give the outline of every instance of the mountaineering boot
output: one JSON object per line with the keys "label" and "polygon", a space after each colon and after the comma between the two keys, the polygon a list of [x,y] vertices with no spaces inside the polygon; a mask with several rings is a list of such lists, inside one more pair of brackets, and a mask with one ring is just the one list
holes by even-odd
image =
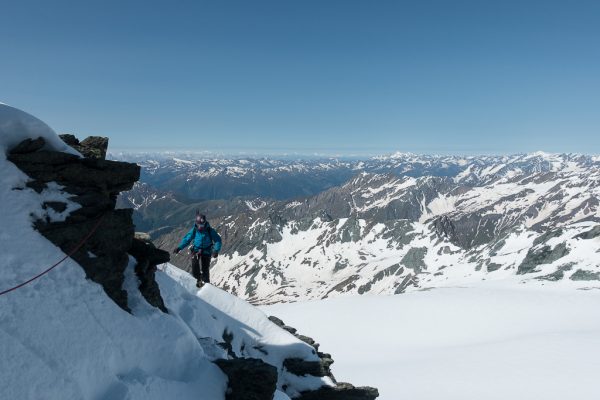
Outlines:
{"label": "mountaineering boot", "polygon": [[198,279],[196,283],[196,287],[198,288],[202,288],[202,287],[204,283],[199,279]]}

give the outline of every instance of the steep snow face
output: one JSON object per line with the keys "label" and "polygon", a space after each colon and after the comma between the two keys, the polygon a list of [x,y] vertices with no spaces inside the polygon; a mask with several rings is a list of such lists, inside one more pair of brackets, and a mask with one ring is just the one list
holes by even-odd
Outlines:
{"label": "steep snow face", "polygon": [[598,394],[597,373],[600,367],[600,290],[576,291],[550,287],[539,288],[484,282],[476,288],[453,288],[411,293],[400,296],[358,296],[269,306],[264,309],[304,332],[319,338],[321,345],[337,356],[332,372],[341,380],[349,380],[358,384],[375,384],[379,389],[381,400],[414,399],[476,400],[537,399],[555,400],[596,398]]}

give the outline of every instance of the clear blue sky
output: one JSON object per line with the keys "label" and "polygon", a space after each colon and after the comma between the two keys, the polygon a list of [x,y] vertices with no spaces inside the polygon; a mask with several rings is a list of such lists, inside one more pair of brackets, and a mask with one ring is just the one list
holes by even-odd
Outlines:
{"label": "clear blue sky", "polygon": [[535,151],[600,153],[600,1],[449,1],[209,1],[20,1],[3,2],[0,16],[0,100],[35,114],[60,132],[111,136],[111,148],[316,150],[381,152],[402,151],[454,153],[492,152],[497,153]]}

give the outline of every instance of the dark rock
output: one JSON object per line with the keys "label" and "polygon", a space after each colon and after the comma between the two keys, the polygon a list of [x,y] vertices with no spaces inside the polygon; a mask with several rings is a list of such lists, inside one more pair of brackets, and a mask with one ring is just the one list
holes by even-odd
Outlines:
{"label": "dark rock", "polygon": [[84,218],[78,219],[70,216],[63,222],[48,222],[44,220],[37,220],[34,225],[38,231],[67,254],[71,253],[76,244],[92,232],[94,232],[85,243],[72,257],[86,272],[86,277],[101,285],[109,297],[123,309],[129,311],[127,304],[127,293],[121,288],[124,280],[124,271],[128,263],[127,252],[134,234],[130,209],[106,211],[103,215],[98,215],[93,218]]}
{"label": "dark rock", "polygon": [[272,322],[281,327],[285,325],[284,322],[280,319],[274,316],[269,316],[268,319]]}
{"label": "dark rock", "polygon": [[328,291],[323,297],[323,299],[328,297],[329,294],[333,292],[339,292],[341,293],[349,291],[355,288],[356,288],[356,286],[355,282],[360,279],[360,275],[351,275],[351,276],[347,278],[343,281],[338,284]]}
{"label": "dark rock", "polygon": [[295,375],[302,376],[309,375],[322,377],[331,375],[330,367],[334,362],[329,354],[321,353],[322,357],[319,361],[308,361],[298,358],[289,358],[284,360],[283,366],[290,372]]}
{"label": "dark rock", "polygon": [[[491,208],[490,213],[483,215],[479,213],[465,215],[458,217],[453,215],[453,219],[446,215],[441,216],[435,219],[431,226],[439,237],[446,238],[451,242],[457,246],[467,249],[491,242],[497,235],[497,231],[498,221],[502,219],[502,215],[493,213]],[[480,212],[487,211],[485,209]]]}
{"label": "dark rock", "polygon": [[410,286],[416,286],[418,282],[418,277],[413,274],[409,273],[395,289],[394,294],[399,294],[404,293],[405,290]]}
{"label": "dark rock", "polygon": [[[49,166],[67,165],[72,163],[76,163],[81,159],[77,155],[55,151],[45,150],[41,150],[31,153],[22,153],[10,154],[8,157],[9,161],[14,163],[21,167],[27,168],[26,172],[38,173],[42,173],[44,169],[48,169]],[[47,172],[56,175],[55,171],[51,170]]]}
{"label": "dark rock", "polygon": [[501,264],[493,263],[494,262],[489,262],[487,265],[487,270],[488,272],[492,272],[497,270],[501,268],[502,266]]}
{"label": "dark rock", "polygon": [[45,144],[45,140],[41,137],[35,139],[26,139],[20,143],[15,147],[8,152],[11,154],[21,154],[33,152],[40,150]]}
{"label": "dark rock", "polygon": [[349,263],[347,259],[339,259],[341,260],[337,260],[334,266],[333,272],[337,272],[345,268],[349,265]]}
{"label": "dark rock", "polygon": [[573,266],[573,264],[567,264],[562,266],[561,266],[554,272],[553,273],[538,277],[537,279],[540,280],[554,281],[558,281],[564,278],[564,272],[567,271],[571,270]]}
{"label": "dark rock", "polygon": [[297,330],[295,328],[288,326],[285,325],[281,327],[283,329],[287,331],[292,334],[296,334]]}
{"label": "dark rock", "polygon": [[68,134],[61,134],[60,137],[63,141],[87,158],[98,159],[105,159],[109,141],[107,137],[93,136],[88,137],[80,142],[74,135]]}
{"label": "dark rock", "polygon": [[561,228],[557,228],[557,229],[550,230],[544,233],[535,239],[533,243],[532,247],[535,247],[543,243],[544,243],[553,238],[561,236],[563,234],[563,230]]}
{"label": "dark rock", "polygon": [[[285,359],[283,365],[287,370],[293,374],[301,376],[308,375],[318,376],[322,377],[326,376],[336,383],[336,379],[332,373],[330,368],[334,361],[329,353],[318,352],[319,344],[312,338],[297,333],[296,329],[293,329],[293,335],[311,346],[315,349],[315,353],[319,357],[319,361],[308,361],[298,358],[291,358]],[[287,326],[289,328],[282,320],[274,316],[270,316],[269,319],[284,330]]]}
{"label": "dark rock", "polygon": [[136,274],[140,282],[139,289],[141,293],[148,303],[158,308],[164,312],[168,312],[161,295],[159,286],[155,279],[155,273],[157,269],[157,265],[170,261],[170,254],[163,250],[156,248],[152,242],[143,235],[136,233],[133,239],[129,253],[136,259],[137,263],[135,269]]}
{"label": "dark rock", "polygon": [[150,264],[156,266],[168,262],[170,259],[170,255],[167,251],[160,249],[156,248],[150,240],[142,239],[140,235],[136,232],[134,236],[130,250],[130,254],[137,259],[146,259]]}
{"label": "dark rock", "polygon": [[72,147],[78,146],[80,142],[79,141],[74,135],[70,134],[62,134],[58,136],[63,140],[63,142]]}
{"label": "dark rock", "polygon": [[402,259],[400,263],[404,265],[409,268],[413,269],[414,273],[416,274],[420,273],[423,269],[426,269],[426,265],[424,261],[424,258],[427,252],[427,247],[411,247]]}
{"label": "dark rock", "polygon": [[45,188],[46,190],[47,186],[44,182],[42,182],[34,180],[26,183],[26,186],[32,189],[38,193],[41,193]]}
{"label": "dark rock", "polygon": [[447,238],[453,243],[458,243],[458,239],[455,227],[451,219],[448,216],[444,215],[434,220],[432,225],[435,231],[438,236]]}
{"label": "dark rock", "polygon": [[275,392],[278,377],[277,370],[274,366],[270,365],[259,359],[247,358],[238,358],[236,359],[219,359],[214,362],[228,376],[228,385],[226,395],[226,400],[272,400]]}
{"label": "dark rock", "polygon": [[318,390],[306,392],[302,392],[300,396],[295,398],[298,400],[374,400],[380,395],[377,389],[370,387],[355,387],[348,383],[339,383],[332,387],[322,387]]}
{"label": "dark rock", "polygon": [[222,335],[223,342],[217,344],[220,346],[220,347],[227,351],[228,356],[233,359],[238,358],[233,349],[233,345],[232,344],[234,336],[233,333],[229,332],[226,328]]}
{"label": "dark rock", "polygon": [[525,258],[519,266],[516,274],[523,274],[535,272],[537,266],[543,264],[549,264],[568,254],[569,251],[565,243],[561,243],[553,248],[547,245],[542,247],[541,249],[530,249]]}
{"label": "dark rock", "polygon": [[358,289],[358,293],[361,294],[368,292],[371,289],[372,285],[391,275],[401,276],[404,271],[404,267],[399,264],[395,264],[387,268],[376,273],[370,281],[365,284],[361,285]]}
{"label": "dark rock", "polygon": [[64,186],[72,186],[86,188],[92,188],[116,194],[121,191],[128,190],[133,187],[133,183],[139,179],[140,169],[138,165],[129,163],[96,159],[83,159],[71,154],[52,151],[39,151],[34,153],[20,154],[12,154],[8,156],[9,161],[15,163],[21,170],[34,179],[44,182],[56,182]]}
{"label": "dark rock", "polygon": [[578,269],[576,272],[571,275],[569,279],[570,279],[574,281],[583,281],[600,280],[600,272],[595,272]]}
{"label": "dark rock", "polygon": [[320,346],[313,338],[303,335],[299,334],[295,334],[296,337],[302,341],[308,344],[317,350],[318,350],[319,346]]}
{"label": "dark rock", "polygon": [[351,242],[356,242],[360,239],[360,235],[361,231],[359,221],[356,217],[349,217],[339,230],[340,234],[340,241],[343,243]]}
{"label": "dark rock", "polygon": [[269,215],[269,218],[272,224],[276,226],[281,227],[287,224],[288,221],[281,215],[277,213],[274,213]]}
{"label": "dark rock", "polygon": [[65,211],[67,207],[67,204],[63,202],[55,201],[47,201],[43,203],[43,208],[45,209],[50,208],[57,212],[61,213]]}
{"label": "dark rock", "polygon": [[104,137],[96,136],[91,136],[81,141],[78,150],[86,157],[100,159],[105,159],[108,146],[108,138]]}
{"label": "dark rock", "polygon": [[[141,261],[136,270],[141,281],[140,289],[145,298],[152,304],[166,311],[154,277],[155,264],[165,259],[168,253],[152,248],[145,243],[133,243],[134,229],[131,209],[123,209],[115,210],[116,196],[120,191],[130,189],[139,178],[140,167],[130,163],[102,160],[98,158],[82,158],[76,155],[54,151],[42,150],[44,141],[28,139],[20,143],[7,158],[32,179],[26,185],[40,193],[47,188],[47,183],[56,182],[64,187],[63,191],[73,195],[69,199],[80,204],[81,208],[73,212],[63,222],[53,222],[47,218],[35,221],[34,226],[39,232],[73,258],[84,269],[87,278],[101,285],[108,296],[125,311],[130,311],[127,302],[127,292],[123,290],[124,272],[129,260],[128,252],[132,251],[137,254]],[[104,149],[108,140],[90,139],[85,143],[88,148]],[[82,144],[72,135],[68,136],[62,135],[62,140],[81,152]],[[44,202],[43,207],[62,212],[66,210],[66,204],[62,202]],[[90,235],[77,251],[73,253],[75,246]]]}
{"label": "dark rock", "polygon": [[577,238],[587,240],[595,238],[600,236],[600,225],[596,225],[598,226],[595,226],[590,230],[577,235],[574,237]]}
{"label": "dark rock", "polygon": [[282,320],[274,316],[270,316],[267,318],[278,326],[294,335],[295,337],[308,344],[317,350],[319,349],[319,344],[312,338],[304,335],[298,334],[296,329],[286,325]]}

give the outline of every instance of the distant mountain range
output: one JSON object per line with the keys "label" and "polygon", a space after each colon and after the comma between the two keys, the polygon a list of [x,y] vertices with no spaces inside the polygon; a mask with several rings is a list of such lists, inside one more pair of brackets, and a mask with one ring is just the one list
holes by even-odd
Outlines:
{"label": "distant mountain range", "polygon": [[[278,159],[200,159],[177,157],[150,158],[141,156],[142,182],[119,200],[121,205],[134,207],[137,229],[150,232],[157,244],[171,250],[190,226],[195,209],[204,211],[225,240],[224,252],[213,269],[215,284],[257,303],[323,298],[344,293],[399,293],[412,290],[469,283],[484,279],[511,279],[541,284],[552,280],[578,287],[600,287],[600,156],[539,153],[508,156],[429,156],[400,154],[363,160],[319,159],[292,160]],[[185,256],[176,256],[172,262],[183,268],[188,268]]]}
{"label": "distant mountain range", "polygon": [[[472,165],[475,174],[488,175],[493,172],[484,170],[485,166],[494,165],[510,165],[520,168],[525,172],[550,168],[549,161],[543,154],[532,155],[475,157],[417,155],[409,153],[402,153],[366,159],[342,158],[272,158],[268,157],[252,158],[229,158],[183,153],[175,155],[146,153],[119,153],[110,155],[112,159],[135,162],[142,166],[142,182],[163,190],[171,191],[186,201],[199,200],[229,199],[238,196],[248,196],[272,198],[281,200],[295,197],[314,195],[324,190],[344,183],[360,172],[379,173],[391,173],[402,176],[418,177],[422,176],[453,177],[465,171]],[[578,156],[563,156],[578,159]]]}

